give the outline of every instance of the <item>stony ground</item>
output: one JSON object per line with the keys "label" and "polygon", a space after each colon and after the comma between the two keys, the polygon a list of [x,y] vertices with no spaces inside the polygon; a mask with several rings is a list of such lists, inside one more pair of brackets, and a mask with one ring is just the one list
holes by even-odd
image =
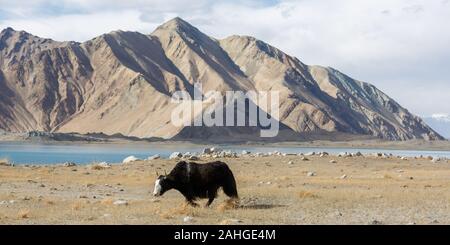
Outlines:
{"label": "stony ground", "polygon": [[233,159],[219,159],[228,163],[236,176],[241,199],[239,208],[232,208],[227,202],[222,192],[210,208],[192,208],[184,205],[183,197],[175,191],[171,191],[157,200],[151,196],[156,170],[169,172],[176,162],[175,160],[157,160],[114,165],[110,168],[94,168],[87,166],[77,166],[73,167],[55,166],[28,167],[22,166],[10,167],[0,166],[0,224],[7,224],[450,224],[450,165],[448,161],[433,163],[426,158],[402,160],[397,158],[362,157],[308,156],[308,160],[303,160],[298,156],[274,156],[257,158],[244,157]]}

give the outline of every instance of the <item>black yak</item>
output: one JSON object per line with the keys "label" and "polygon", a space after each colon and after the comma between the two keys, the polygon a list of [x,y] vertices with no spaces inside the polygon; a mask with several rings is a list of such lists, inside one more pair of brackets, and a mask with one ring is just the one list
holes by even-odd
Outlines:
{"label": "black yak", "polygon": [[174,189],[179,191],[186,199],[189,204],[193,206],[198,206],[194,201],[199,198],[208,198],[207,207],[213,202],[217,195],[218,189],[222,188],[225,194],[232,199],[237,199],[238,195],[235,178],[232,172],[226,163],[218,161],[204,164],[198,164],[194,162],[188,162],[182,161],[177,163],[171,172],[167,175],[160,175],[155,182],[155,186],[153,194],[155,196],[161,196],[169,190]]}

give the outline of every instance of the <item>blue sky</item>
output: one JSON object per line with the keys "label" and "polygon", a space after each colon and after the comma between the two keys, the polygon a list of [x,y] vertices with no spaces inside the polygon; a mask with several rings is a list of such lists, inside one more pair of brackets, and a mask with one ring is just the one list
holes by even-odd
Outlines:
{"label": "blue sky", "polygon": [[450,33],[447,28],[450,21],[450,0],[298,0],[267,0],[263,1],[249,0],[240,1],[234,0],[199,0],[195,1],[185,0],[35,0],[10,1],[0,0],[0,29],[10,26],[15,29],[24,30],[39,36],[60,40],[84,41],[107,32],[120,29],[150,33],[160,24],[176,16],[180,16],[211,36],[221,38],[235,34],[255,36],[275,46],[307,63],[334,67],[355,78],[374,84],[414,113],[423,116],[435,114],[450,114]]}

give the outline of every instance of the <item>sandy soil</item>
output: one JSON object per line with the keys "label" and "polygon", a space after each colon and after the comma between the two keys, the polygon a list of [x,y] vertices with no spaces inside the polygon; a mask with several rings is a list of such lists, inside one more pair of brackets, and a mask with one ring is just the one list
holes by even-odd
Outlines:
{"label": "sandy soil", "polygon": [[[309,161],[304,161],[298,156],[273,157],[256,158],[244,157],[233,159],[221,159],[229,164],[237,179],[239,193],[241,198],[239,208],[232,208],[226,204],[225,196],[222,192],[210,208],[192,208],[185,205],[183,197],[177,191],[170,191],[160,198],[156,199],[151,196],[156,171],[170,170],[177,161],[171,160],[157,160],[127,164],[119,164],[106,169],[97,169],[87,166],[77,166],[73,167],[55,166],[28,167],[22,166],[10,167],[0,166],[0,224],[7,224],[450,224],[450,165],[448,161],[433,163],[427,159],[413,159],[403,160],[396,158],[385,159],[377,157],[357,157],[341,158],[334,156],[308,156]],[[128,205],[116,205],[118,200],[125,200]],[[187,222],[183,221],[186,216],[193,217]]]}

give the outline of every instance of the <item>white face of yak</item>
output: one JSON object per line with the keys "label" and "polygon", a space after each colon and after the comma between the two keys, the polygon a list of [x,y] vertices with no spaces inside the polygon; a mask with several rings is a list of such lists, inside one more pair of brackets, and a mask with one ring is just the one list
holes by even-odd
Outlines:
{"label": "white face of yak", "polygon": [[159,177],[155,182],[155,184],[153,194],[155,196],[160,196],[162,191],[161,180]]}

